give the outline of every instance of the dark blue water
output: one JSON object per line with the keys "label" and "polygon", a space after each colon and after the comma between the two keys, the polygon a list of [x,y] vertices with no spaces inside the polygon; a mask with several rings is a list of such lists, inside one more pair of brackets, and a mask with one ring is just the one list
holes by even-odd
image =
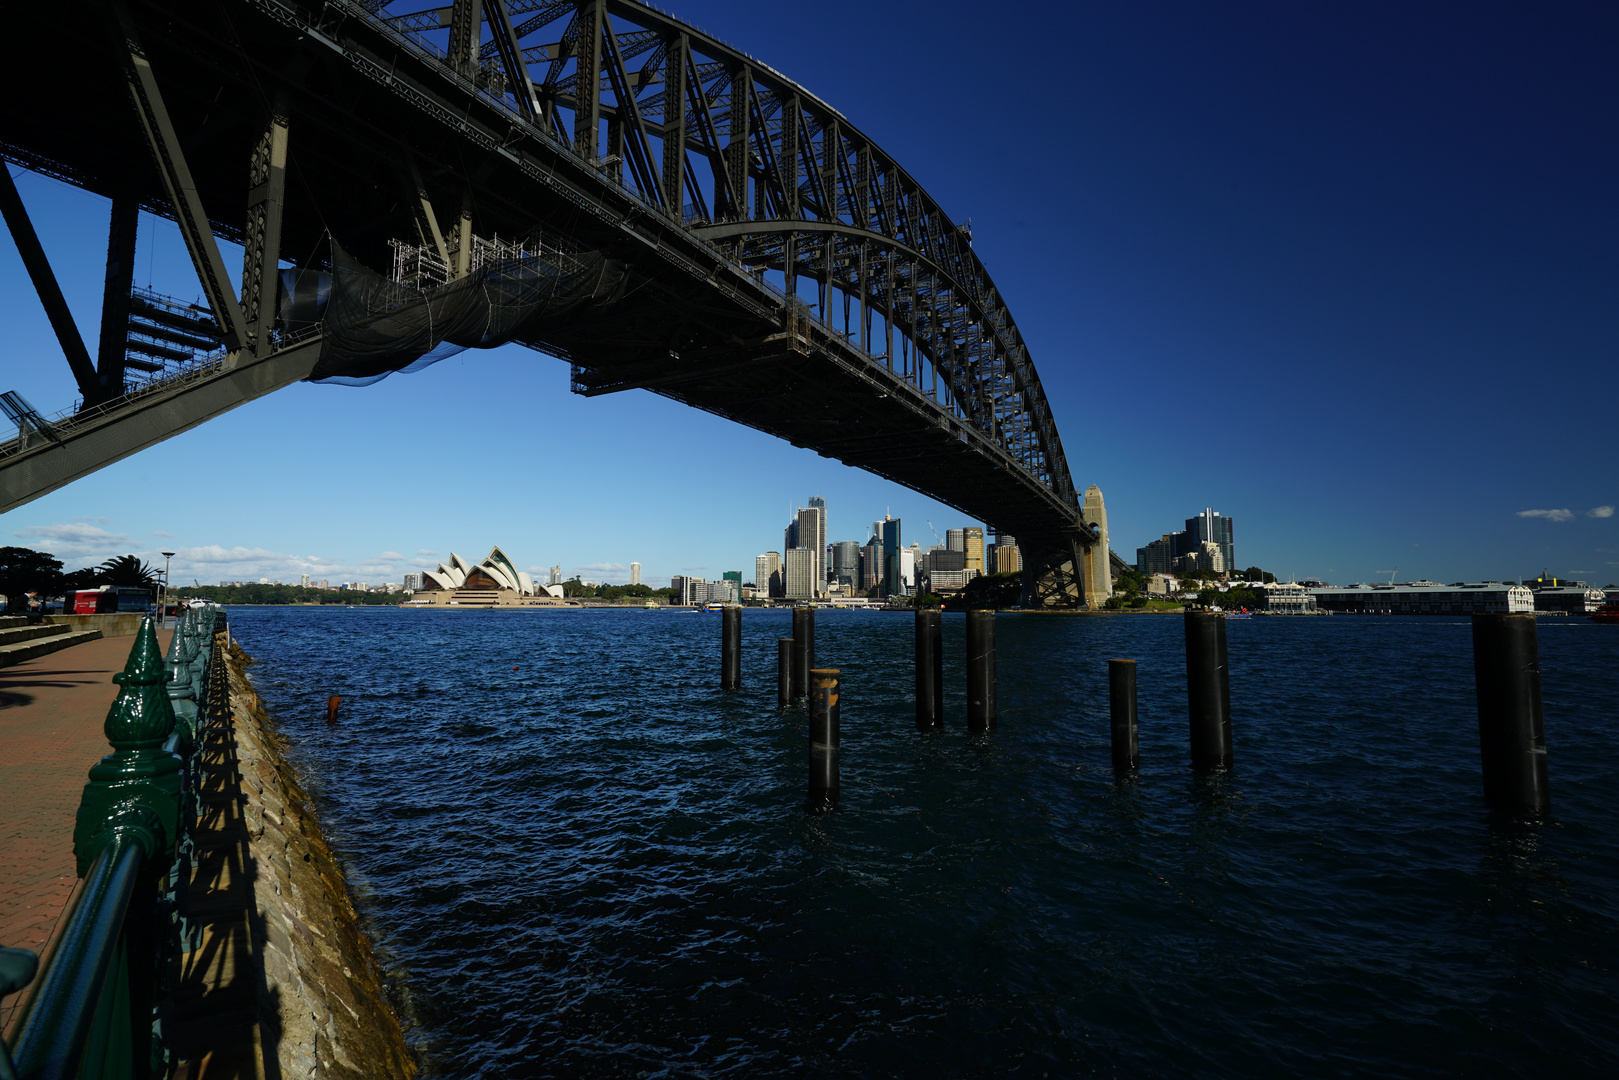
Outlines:
{"label": "dark blue water", "polygon": [[[775,638],[791,634],[787,613],[744,614],[744,692],[717,691],[719,616],[630,611],[521,613],[237,608],[230,615],[260,689],[290,738],[380,946],[430,1075],[465,1077],[1076,1076],[1611,1076],[1619,1065],[1619,718],[1619,629],[1566,618],[1539,623],[1554,816],[1537,824],[1493,818],[1482,805],[1468,622],[1436,618],[1257,619],[1229,626],[1236,770],[1213,780],[1189,772],[1180,618],[1004,616],[997,620],[1001,725],[991,736],[964,733],[960,616],[945,617],[949,724],[941,734],[914,731],[909,615],[821,612],[816,661],[843,669],[843,807],[835,816],[805,814],[806,715],[775,708]],[[1141,773],[1120,783],[1109,768],[1105,659],[1114,655],[1140,660]],[[327,728],[323,703],[342,694],[342,724]]]}

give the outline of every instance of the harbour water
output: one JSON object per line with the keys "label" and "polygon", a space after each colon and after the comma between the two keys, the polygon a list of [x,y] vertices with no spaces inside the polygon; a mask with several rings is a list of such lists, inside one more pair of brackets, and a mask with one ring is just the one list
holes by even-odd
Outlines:
{"label": "harbour water", "polygon": [[[232,629],[259,663],[250,670],[317,797],[430,1076],[452,1077],[1612,1076],[1619,1054],[1619,629],[1574,619],[1541,619],[1540,639],[1553,814],[1538,824],[1495,818],[1482,806],[1469,621],[1449,618],[1266,618],[1229,625],[1236,769],[1204,779],[1189,771],[1180,617],[999,617],[999,729],[986,737],[965,733],[961,615],[945,616],[947,726],[925,735],[913,727],[912,618],[887,613],[819,612],[817,665],[842,669],[843,807],[834,815],[805,814],[807,715],[775,706],[776,638],[791,635],[787,612],[745,612],[743,691],[719,691],[719,615],[632,611],[422,612],[371,609],[233,608]],[[1123,782],[1109,768],[1106,659],[1139,660],[1142,769]],[[325,723],[327,695],[343,696],[340,723]]]}

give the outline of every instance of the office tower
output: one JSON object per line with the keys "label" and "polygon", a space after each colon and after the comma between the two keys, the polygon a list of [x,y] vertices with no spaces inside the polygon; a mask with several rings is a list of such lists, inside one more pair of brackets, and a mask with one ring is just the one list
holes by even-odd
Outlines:
{"label": "office tower", "polygon": [[562,573],[560,565],[553,565],[549,571],[549,584],[558,585],[562,583]]}
{"label": "office tower", "polygon": [[741,596],[742,575],[740,571],[724,571],[720,580],[724,583],[728,583],[732,593],[730,602],[740,602]]}
{"label": "office tower", "polygon": [[1222,515],[1207,507],[1199,516],[1185,520],[1186,537],[1184,554],[1201,554],[1202,543],[1213,543],[1220,546],[1226,571],[1235,567],[1234,550],[1234,532],[1233,519]]}
{"label": "office tower", "polygon": [[310,578],[309,574],[302,574],[300,582],[301,587],[309,588]]}
{"label": "office tower", "polygon": [[879,540],[873,539],[861,549],[860,564],[861,565],[859,591],[868,595],[876,588],[881,576],[881,548]]}
{"label": "office tower", "polygon": [[947,529],[945,547],[952,551],[965,551],[965,533],[963,529]]}
{"label": "office tower", "polygon": [[834,544],[833,565],[833,575],[839,584],[852,588],[858,586],[860,569],[860,543],[853,541],[842,541]]}
{"label": "office tower", "polygon": [[1140,573],[1146,574],[1157,573],[1173,573],[1175,560],[1178,556],[1177,547],[1177,538],[1183,538],[1185,534],[1181,531],[1173,534],[1163,534],[1160,538],[1137,550],[1136,570]]}
{"label": "office tower", "polygon": [[784,583],[782,557],[777,551],[770,551],[756,557],[755,584],[761,595],[775,598],[784,596]]}
{"label": "office tower", "polygon": [[821,584],[819,588],[824,592],[824,584],[829,578],[830,565],[827,554],[828,521],[826,501],[822,496],[811,496],[808,501],[808,508],[818,511],[816,532],[813,540],[807,539],[803,542],[803,546],[814,548],[818,552],[817,579]]}
{"label": "office tower", "polygon": [[884,596],[903,595],[903,589],[901,574],[901,521],[886,516],[881,524],[882,540],[882,592]]}
{"label": "office tower", "polygon": [[788,524],[784,531],[784,539],[783,552],[788,551],[801,546],[799,542],[799,529],[796,515]]}
{"label": "office tower", "polygon": [[630,565],[630,585],[638,585],[642,584],[642,564],[638,562],[632,562]]}
{"label": "office tower", "polygon": [[985,573],[984,546],[984,530],[980,527],[968,527],[963,530],[963,536],[965,557],[965,569],[975,571],[979,574]]}
{"label": "office tower", "polygon": [[899,550],[899,564],[900,568],[899,577],[904,593],[909,594],[915,591],[916,579],[916,549],[907,547]]}
{"label": "office tower", "polygon": [[785,593],[787,599],[813,599],[816,593],[814,552],[807,548],[799,547],[785,552]]}
{"label": "office tower", "polygon": [[824,592],[826,577],[826,559],[825,550],[824,507],[811,506],[799,509],[796,520],[796,546],[810,550],[814,559],[813,574],[818,583],[817,592]]}
{"label": "office tower", "polygon": [[401,587],[404,590],[413,592],[421,589],[421,581],[422,575],[418,573],[404,573]]}

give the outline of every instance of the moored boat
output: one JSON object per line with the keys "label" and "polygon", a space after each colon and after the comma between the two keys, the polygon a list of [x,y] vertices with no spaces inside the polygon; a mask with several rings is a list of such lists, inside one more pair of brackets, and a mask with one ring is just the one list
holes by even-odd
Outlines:
{"label": "moored boat", "polygon": [[1601,608],[1589,615],[1592,620],[1601,623],[1610,623],[1619,624],[1619,597],[1610,597]]}

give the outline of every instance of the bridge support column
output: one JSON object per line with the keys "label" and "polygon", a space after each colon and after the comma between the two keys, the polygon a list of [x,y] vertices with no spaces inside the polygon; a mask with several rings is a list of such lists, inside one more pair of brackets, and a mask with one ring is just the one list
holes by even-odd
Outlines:
{"label": "bridge support column", "polygon": [[137,241],[139,208],[138,197],[126,188],[114,194],[110,216],[103,300],[97,358],[98,401],[105,401],[120,396],[124,391],[128,338],[128,329]]}
{"label": "bridge support column", "polygon": [[1083,521],[1095,529],[1097,536],[1096,543],[1087,546],[1085,553],[1085,596],[1088,606],[1097,608],[1112,595],[1109,539],[1106,512],[1101,491],[1098,486],[1092,485],[1086,489],[1081,515]]}
{"label": "bridge support column", "polygon": [[251,156],[243,274],[242,306],[250,345],[255,355],[266,356],[271,350],[271,332],[275,324],[279,285],[279,257],[288,145],[288,120],[284,97],[280,94],[266,130]]}
{"label": "bridge support column", "polygon": [[97,386],[95,370],[86,348],[8,169],[0,162],[0,211],[5,221],[87,404],[91,402]]}
{"label": "bridge support column", "polygon": [[226,348],[234,354],[243,348],[246,331],[241,308],[230,286],[230,280],[176,133],[127,8],[120,2],[113,5],[123,32],[127,52],[125,73],[131,98],[195,268]]}

